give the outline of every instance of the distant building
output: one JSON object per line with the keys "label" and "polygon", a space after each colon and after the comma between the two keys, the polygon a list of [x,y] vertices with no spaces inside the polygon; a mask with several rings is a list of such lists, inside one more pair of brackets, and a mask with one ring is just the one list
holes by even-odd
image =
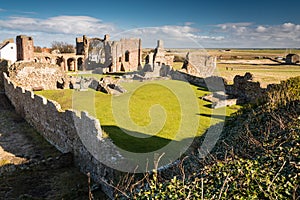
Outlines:
{"label": "distant building", "polygon": [[33,61],[34,59],[34,48],[33,39],[34,38],[23,35],[20,35],[16,37],[17,51],[17,60],[20,61]]}
{"label": "distant building", "polygon": [[103,72],[108,72],[131,71],[136,71],[141,64],[142,52],[141,39],[135,38],[122,39],[118,41],[110,41],[110,35],[106,34],[103,39],[99,38],[89,38],[83,34],[83,37],[76,38],[76,55],[84,55],[84,61],[86,65],[83,65],[84,70],[90,70],[100,66],[103,70]]}
{"label": "distant building", "polygon": [[295,64],[300,63],[300,56],[296,54],[288,54],[286,57],[286,63],[289,64]]}
{"label": "distant building", "polygon": [[16,45],[13,40],[14,39],[9,39],[11,40],[7,40],[0,44],[0,59],[2,59],[10,61],[12,65],[15,61],[16,63],[17,57],[17,50]]}

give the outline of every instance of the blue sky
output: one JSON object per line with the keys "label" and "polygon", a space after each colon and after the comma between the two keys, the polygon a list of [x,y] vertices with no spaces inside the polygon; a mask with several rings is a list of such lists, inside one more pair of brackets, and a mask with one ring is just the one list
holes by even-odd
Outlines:
{"label": "blue sky", "polygon": [[163,39],[166,47],[185,48],[227,48],[235,47],[246,48],[272,48],[278,47],[287,48],[300,47],[300,0],[279,1],[275,0],[239,0],[215,1],[217,0],[201,1],[122,1],[71,1],[54,0],[48,1],[6,1],[0,5],[0,41],[21,34],[33,36],[36,45],[45,46],[50,46],[52,41],[63,41],[75,44],[75,38],[84,34],[93,37],[103,37],[104,34],[109,33],[113,39],[117,39],[129,37],[137,37],[142,38],[144,47],[155,47],[157,39]]}

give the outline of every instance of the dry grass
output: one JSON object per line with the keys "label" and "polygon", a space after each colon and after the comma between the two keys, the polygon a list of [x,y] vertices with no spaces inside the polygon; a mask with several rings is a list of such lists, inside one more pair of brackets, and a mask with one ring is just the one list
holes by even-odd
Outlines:
{"label": "dry grass", "polygon": [[225,78],[229,83],[233,83],[233,78],[237,75],[243,75],[247,72],[253,73],[254,77],[254,81],[256,81],[260,82],[262,87],[266,87],[269,84],[275,83],[279,83],[280,81],[285,80],[292,77],[299,76],[300,76],[300,66],[292,65],[265,65],[245,64],[217,64],[218,71],[219,75]]}
{"label": "dry grass", "polygon": [[[250,49],[232,49],[229,51],[223,51],[216,49],[208,49],[207,51],[208,55],[216,56],[223,59],[217,61],[217,70],[215,75],[221,76],[227,80],[229,84],[233,84],[233,78],[237,75],[243,75],[247,72],[253,73],[254,77],[254,81],[260,82],[262,87],[265,87],[269,84],[278,83],[283,80],[296,76],[300,76],[300,65],[287,65],[278,63],[273,61],[269,59],[256,59],[258,56],[259,58],[268,57],[272,58],[279,57],[286,57],[287,54],[292,53],[300,54],[300,50],[298,49],[289,50],[285,49],[258,49],[254,50]],[[199,52],[204,50],[190,49],[173,49],[171,52],[176,55],[184,55],[188,52]],[[173,66],[174,69],[180,69],[182,66],[182,62],[175,62]]]}

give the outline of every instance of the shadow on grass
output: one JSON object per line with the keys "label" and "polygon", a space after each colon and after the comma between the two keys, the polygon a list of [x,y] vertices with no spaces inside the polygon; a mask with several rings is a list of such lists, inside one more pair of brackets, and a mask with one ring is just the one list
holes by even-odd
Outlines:
{"label": "shadow on grass", "polygon": [[[115,145],[124,150],[137,153],[145,153],[155,151],[162,148],[170,143],[172,140],[167,139],[156,136],[145,135],[144,133],[136,132],[123,129],[123,130],[120,128],[116,126],[102,126],[102,128],[109,136],[113,141]],[[130,135],[125,132],[129,132],[137,136],[135,137]],[[146,139],[145,136],[149,136]]]}
{"label": "shadow on grass", "polygon": [[212,104],[211,103],[209,104],[204,105],[204,107],[211,108],[212,108]]}
{"label": "shadow on grass", "polygon": [[210,118],[214,118],[223,120],[227,117],[223,115],[219,115],[205,114],[197,114],[197,115],[206,117]]}
{"label": "shadow on grass", "polygon": [[200,87],[198,86],[197,90],[205,91],[209,91],[208,88],[204,87]]}

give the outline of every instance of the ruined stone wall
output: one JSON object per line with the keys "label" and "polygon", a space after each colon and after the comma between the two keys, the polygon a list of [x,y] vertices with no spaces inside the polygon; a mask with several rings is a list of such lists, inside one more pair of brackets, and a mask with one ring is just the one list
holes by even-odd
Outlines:
{"label": "ruined stone wall", "polygon": [[248,72],[243,76],[238,75],[234,77],[234,81],[233,85],[227,85],[226,88],[226,93],[233,96],[237,98],[239,104],[250,103],[254,103],[265,94],[267,90],[261,87],[259,82],[255,82],[251,80],[253,80],[253,75]]}
{"label": "ruined stone wall", "polygon": [[3,75],[4,71],[6,73],[8,72],[8,68],[11,64],[10,65],[10,61],[4,60],[0,60],[0,93],[3,92],[4,92],[4,79]]}
{"label": "ruined stone wall", "polygon": [[189,52],[191,53],[187,53],[182,69],[186,70],[187,73],[193,75],[203,77],[208,77],[212,75],[216,68],[216,57],[211,56],[199,53]]}
{"label": "ruined stone wall", "polygon": [[175,80],[180,80],[189,82],[191,84],[202,87],[206,87],[205,81],[204,78],[195,76],[190,74],[179,71],[178,72],[177,70],[172,73],[171,74],[172,79]]}
{"label": "ruined stone wall", "polygon": [[129,39],[121,39],[120,41],[114,42],[112,49],[112,57],[113,61],[112,65],[113,71],[136,71],[138,67],[141,63],[141,55],[142,51],[141,50],[141,40],[139,39],[131,38]]}
{"label": "ruined stone wall", "polygon": [[65,72],[58,65],[45,63],[23,62],[17,62],[12,65],[9,70],[10,78],[18,85],[28,90],[32,90],[35,88],[41,88],[47,90],[56,89],[57,87],[57,81],[61,83],[63,83],[62,79],[67,87],[68,83],[68,78]]}
{"label": "ruined stone wall", "polygon": [[20,35],[16,37],[17,53],[17,60],[20,61],[33,61],[34,57],[34,46],[33,39],[34,38],[23,35]]}
{"label": "ruined stone wall", "polygon": [[[62,111],[58,103],[44,98],[20,87],[16,86],[4,72],[4,79],[5,93],[18,113],[22,115],[42,136],[59,150],[64,153],[71,152],[74,156],[74,161],[83,173],[91,172],[91,178],[102,185],[102,190],[112,197],[113,195],[114,189],[108,186],[105,182],[112,184],[112,182],[116,183],[122,175],[122,173],[106,166],[93,157],[85,143],[91,144],[95,141],[99,141],[97,144],[102,153],[100,154],[102,161],[104,158],[108,162],[114,162],[112,164],[124,166],[122,162],[122,158],[115,148],[113,148],[112,141],[107,138],[102,138],[100,124],[98,120],[89,116],[86,112],[76,113],[72,110]],[[114,160],[108,156],[114,155],[116,160]]]}

